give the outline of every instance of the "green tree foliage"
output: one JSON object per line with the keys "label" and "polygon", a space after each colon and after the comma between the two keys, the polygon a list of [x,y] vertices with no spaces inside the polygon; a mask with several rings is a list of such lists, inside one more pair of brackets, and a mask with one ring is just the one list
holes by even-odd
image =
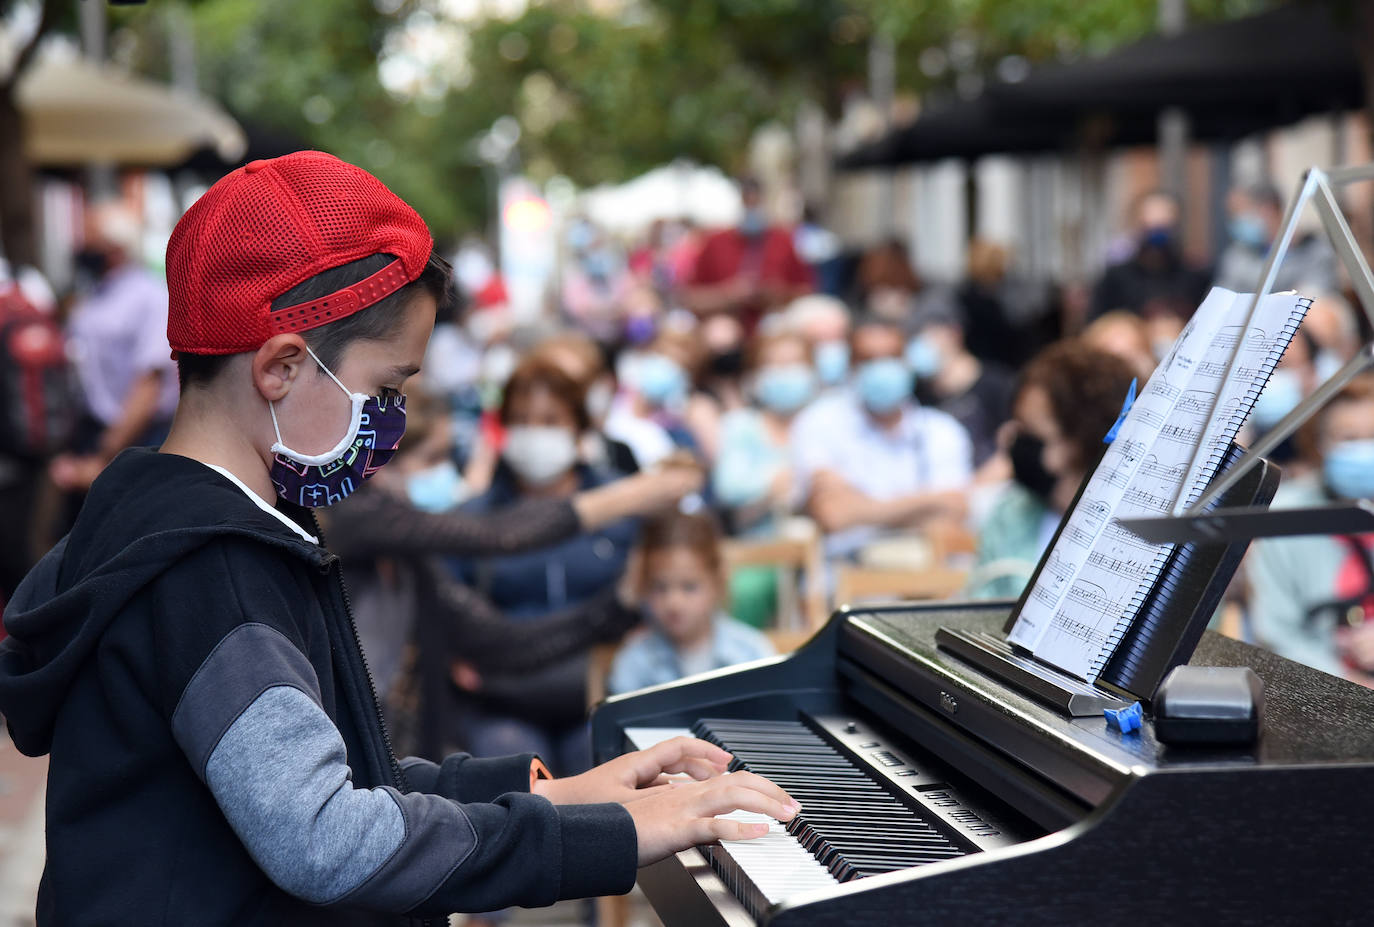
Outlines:
{"label": "green tree foliage", "polygon": [[[751,132],[765,120],[789,121],[802,101],[815,101],[837,115],[847,94],[866,85],[869,42],[877,32],[891,37],[897,47],[898,89],[905,92],[951,91],[960,74],[989,74],[1009,55],[1035,62],[1104,49],[1154,30],[1158,0],[629,0],[617,16],[601,15],[579,0],[534,0],[518,18],[459,24],[467,34],[465,78],[420,99],[397,99],[378,79],[378,55],[407,23],[442,21],[447,7],[435,0],[201,0],[193,6],[201,88],[251,123],[284,130],[369,168],[418,206],[442,238],[482,225],[488,194],[474,150],[475,140],[501,115],[515,115],[523,128],[518,153],[522,168],[539,180],[561,173],[584,185],[621,180],[680,156],[738,170]],[[155,39],[158,12],[150,8],[118,18],[138,39],[142,67],[154,71],[165,67]],[[1247,14],[1271,4],[1268,0],[1190,0],[1190,16],[1196,21]]]}

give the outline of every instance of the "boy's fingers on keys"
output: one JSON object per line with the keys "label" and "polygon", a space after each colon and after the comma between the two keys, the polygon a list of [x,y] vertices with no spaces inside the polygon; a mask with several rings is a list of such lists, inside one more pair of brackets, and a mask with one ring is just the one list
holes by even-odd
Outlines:
{"label": "boy's fingers on keys", "polygon": [[651,756],[665,768],[669,764],[681,761],[688,758],[699,758],[710,762],[722,769],[728,766],[732,758],[728,752],[716,746],[698,738],[679,736],[660,743],[650,749]]}
{"label": "boy's fingers on keys", "polygon": [[711,760],[698,757],[686,757],[678,762],[664,766],[664,771],[670,773],[684,773],[697,780],[708,779],[722,774],[723,768]]}
{"label": "boy's fingers on keys", "polygon": [[729,779],[734,785],[750,788],[767,796],[784,805],[791,806],[794,811],[800,809],[800,804],[782,788],[766,778],[755,773],[744,771],[736,771],[729,774]]}
{"label": "boy's fingers on keys", "polygon": [[709,818],[700,820],[699,827],[701,835],[697,843],[709,843],[719,840],[744,840],[765,836],[769,831],[769,825],[765,822],[750,822],[738,821],[725,818]]}
{"label": "boy's fingers on keys", "polygon": [[743,785],[728,784],[728,780],[711,780],[711,787],[702,789],[696,808],[696,813],[704,818],[739,810],[750,811],[766,815],[780,821],[787,821],[795,816],[796,810],[792,805],[777,800],[761,792]]}

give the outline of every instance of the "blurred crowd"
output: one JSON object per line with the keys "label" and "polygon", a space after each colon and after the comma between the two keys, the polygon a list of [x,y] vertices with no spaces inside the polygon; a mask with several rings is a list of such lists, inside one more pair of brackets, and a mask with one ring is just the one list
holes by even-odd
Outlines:
{"label": "blurred crowd", "polygon": [[[465,242],[454,257],[457,308],[439,319],[420,380],[409,392],[407,435],[395,462],[359,493],[325,513],[328,545],[345,559],[359,629],[401,751],[435,755],[459,745],[481,755],[536,751],[561,775],[589,765],[584,724],[589,700],[788,650],[844,595],[915,596],[921,575],[957,576],[940,594],[1017,597],[1097,456],[1134,380],[1142,385],[1212,284],[1252,291],[1282,215],[1282,197],[1266,186],[1234,191],[1229,201],[1230,245],[1209,268],[1189,262],[1179,244],[1179,202],[1159,191],[1140,197],[1113,261],[1085,298],[1017,276],[1015,254],[992,241],[971,242],[965,279],[951,285],[924,282],[900,239],[851,254],[809,214],[794,226],[770,223],[758,185],[741,182],[742,220],[724,230],[660,221],[630,242],[575,217],[563,231],[561,281],[550,312],[523,323],[483,242]],[[64,533],[92,480],[123,447],[159,443],[177,403],[176,371],[166,346],[166,286],[135,258],[139,225],[125,209],[108,204],[89,211],[74,287],[58,299],[30,270],[0,277],[0,492],[8,519],[0,555],[0,597],[10,593],[36,556]],[[1233,632],[1320,668],[1369,683],[1374,664],[1374,537],[1306,537],[1256,542],[1227,603]],[[1269,428],[1355,353],[1368,335],[1323,240],[1310,234],[1293,243],[1276,284],[1315,298],[1310,314],[1251,416],[1251,437]],[[1374,496],[1374,379],[1364,375],[1343,391],[1309,427],[1274,452],[1285,473],[1277,505]]]}

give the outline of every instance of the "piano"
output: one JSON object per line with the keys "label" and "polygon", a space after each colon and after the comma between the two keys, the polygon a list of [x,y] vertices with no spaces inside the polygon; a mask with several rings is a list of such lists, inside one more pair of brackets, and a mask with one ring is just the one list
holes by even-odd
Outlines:
{"label": "piano", "polygon": [[1374,922],[1374,901],[1363,885],[1374,835],[1374,692],[1208,631],[1192,653],[1192,664],[1251,667],[1266,684],[1263,726],[1258,743],[1244,748],[1170,747],[1155,740],[1150,721],[1130,735],[1109,729],[1103,717],[1068,717],[937,645],[940,627],[975,635],[996,633],[1015,603],[980,602],[844,609],[796,653],[608,700],[592,716],[593,747],[599,762],[680,733],[694,733],[731,750],[738,766],[766,774],[803,802],[798,819],[760,839],[693,848],[640,870],[639,883],[666,927],[943,924],[1329,924]]}

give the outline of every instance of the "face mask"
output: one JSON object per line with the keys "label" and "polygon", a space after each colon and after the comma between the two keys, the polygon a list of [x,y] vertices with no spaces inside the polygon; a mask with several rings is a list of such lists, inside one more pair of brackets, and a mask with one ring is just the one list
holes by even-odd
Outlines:
{"label": "face mask", "polygon": [[849,366],[849,347],[844,341],[827,341],[817,345],[814,352],[814,359],[818,377],[823,384],[831,386],[843,383],[847,377]]}
{"label": "face mask", "polygon": [[307,456],[284,445],[273,402],[268,403],[277,440],[270,449],[274,455],[270,477],[279,496],[288,501],[307,507],[327,506],[345,498],[391,459],[405,431],[405,397],[373,397],[349,391],[307,346],[307,350],[323,372],[349,397],[351,404],[350,424],[346,433],[334,448],[322,454]]}
{"label": "face mask", "polygon": [[480,377],[483,383],[495,386],[504,385],[516,367],[518,360],[516,352],[509,345],[499,344],[487,348],[483,354],[481,362]]}
{"label": "face mask", "polygon": [[664,355],[652,354],[646,356],[635,365],[636,388],[642,397],[654,406],[664,408],[679,404],[686,400],[688,387],[686,374],[676,362]]}
{"label": "face mask", "polygon": [[93,282],[98,281],[103,277],[108,267],[108,259],[105,253],[97,249],[85,248],[76,252],[73,257],[74,264],[77,274],[85,279]]}
{"label": "face mask", "polygon": [[1297,375],[1289,370],[1279,369],[1274,372],[1255,404],[1251,414],[1256,426],[1263,431],[1269,430],[1294,408],[1298,405],[1302,398],[1302,391]]}
{"label": "face mask", "polygon": [[885,415],[895,410],[911,395],[913,387],[913,376],[903,361],[893,358],[881,358],[866,362],[858,369],[856,385],[860,399],[868,410],[877,415]]}
{"label": "face mask", "polygon": [[749,237],[756,237],[764,233],[767,228],[767,218],[762,209],[757,208],[747,209],[742,218],[739,227],[742,233]]}
{"label": "face mask", "polygon": [[653,338],[656,330],[656,326],[653,318],[648,316],[632,316],[625,321],[625,338],[631,344],[638,345],[645,344]]}
{"label": "face mask", "polygon": [[744,364],[743,351],[738,348],[712,354],[709,363],[711,373],[716,376],[728,378],[733,377],[738,377],[743,371]]}
{"label": "face mask", "polygon": [[1326,486],[1333,494],[1346,499],[1360,499],[1374,497],[1374,440],[1352,440],[1336,444],[1324,455],[1323,474]]}
{"label": "face mask", "polygon": [[600,380],[591,385],[587,392],[585,403],[589,417],[595,422],[602,422],[609,413],[614,400],[614,394],[612,389],[606,381]]}
{"label": "face mask", "polygon": [[764,407],[776,413],[789,414],[801,408],[812,398],[815,386],[815,378],[810,368],[802,363],[764,368],[758,375],[754,385],[754,395]]}
{"label": "face mask", "polygon": [[446,511],[461,502],[465,496],[463,479],[453,461],[446,461],[409,475],[406,481],[407,495],[412,505],[423,511],[438,513]]}
{"label": "face mask", "polygon": [[547,485],[570,470],[577,458],[577,445],[573,434],[569,429],[558,426],[515,426],[508,429],[502,453],[503,460],[523,482],[538,487]]}
{"label": "face mask", "polygon": [[938,374],[943,365],[944,360],[939,350],[927,336],[918,336],[908,344],[905,354],[906,362],[917,378],[929,378]]}
{"label": "face mask", "polygon": [[1036,436],[1021,431],[1014,440],[1009,450],[1014,480],[1032,494],[1043,501],[1048,499],[1059,479],[1043,466],[1044,441]]}
{"label": "face mask", "polygon": [[1266,227],[1263,221],[1256,216],[1248,213],[1243,213],[1230,219],[1228,223],[1228,230],[1232,239],[1244,245],[1258,250],[1268,246],[1268,236]]}
{"label": "face mask", "polygon": [[1146,228],[1141,235],[1141,246],[1162,250],[1166,250],[1173,244],[1173,232],[1168,226]]}
{"label": "face mask", "polygon": [[1174,339],[1162,338],[1151,339],[1151,353],[1157,362],[1162,362],[1172,348],[1175,342]]}

